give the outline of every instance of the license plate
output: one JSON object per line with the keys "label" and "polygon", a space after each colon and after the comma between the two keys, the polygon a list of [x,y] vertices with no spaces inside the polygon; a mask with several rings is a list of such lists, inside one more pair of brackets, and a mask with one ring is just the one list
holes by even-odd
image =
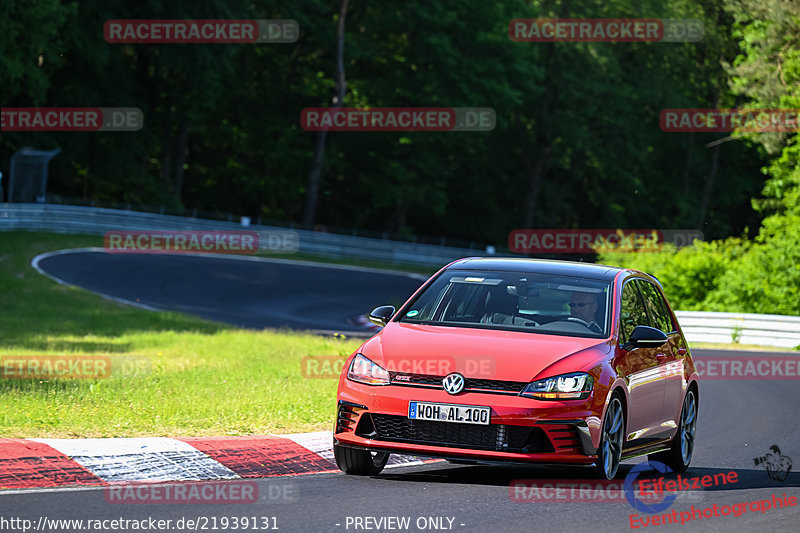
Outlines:
{"label": "license plate", "polygon": [[490,425],[490,407],[418,402],[413,401],[409,403],[408,418],[411,419],[485,425]]}

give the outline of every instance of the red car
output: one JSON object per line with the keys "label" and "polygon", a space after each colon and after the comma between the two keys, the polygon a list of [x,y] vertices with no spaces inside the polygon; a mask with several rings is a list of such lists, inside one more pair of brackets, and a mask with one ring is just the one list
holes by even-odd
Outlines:
{"label": "red car", "polygon": [[374,309],[369,319],[385,327],[348,358],[339,381],[337,420],[334,433],[334,453],[338,467],[347,474],[374,475],[381,471],[392,453],[442,457],[460,463],[496,462],[591,465],[598,476],[611,480],[616,475],[620,461],[645,454],[679,472],[685,471],[692,459],[698,407],[698,375],[679,325],[657,279],[638,271],[593,264],[525,259],[470,258],[453,262],[434,275],[396,312],[390,305]]}

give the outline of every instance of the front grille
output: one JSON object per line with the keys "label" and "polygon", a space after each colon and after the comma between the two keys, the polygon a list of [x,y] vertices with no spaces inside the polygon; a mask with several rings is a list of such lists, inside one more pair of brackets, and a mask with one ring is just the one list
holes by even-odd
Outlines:
{"label": "front grille", "polygon": [[519,393],[529,384],[526,382],[507,381],[483,379],[466,379],[466,383],[465,388],[476,390],[487,390]]}
{"label": "front grille", "polygon": [[487,425],[479,425],[417,420],[413,420],[402,416],[378,414],[364,414],[356,430],[356,435],[376,440],[482,450],[501,451],[524,453],[547,453],[555,450],[542,429],[535,427],[491,424]]}
{"label": "front grille", "polygon": [[[483,379],[465,378],[465,384],[464,391],[480,391],[519,394],[529,382],[523,382]],[[444,376],[436,376],[419,374],[396,372],[390,372],[390,380],[393,385],[408,385],[412,386],[416,385],[439,389],[443,389],[442,382]]]}

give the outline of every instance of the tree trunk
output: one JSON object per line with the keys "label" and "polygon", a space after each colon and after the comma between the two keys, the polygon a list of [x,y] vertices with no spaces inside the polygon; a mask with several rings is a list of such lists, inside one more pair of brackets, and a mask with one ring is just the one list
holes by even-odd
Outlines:
{"label": "tree trunk", "polygon": [[[318,131],[315,143],[312,165],[308,178],[302,225],[309,227],[313,226],[316,214],[326,141],[328,131]],[[335,76],[336,86],[332,109],[336,110],[342,106],[346,90],[346,85],[344,65],[344,55],[345,23],[349,0],[342,0],[340,8],[337,31],[336,67]]]}
{"label": "tree trunk", "polygon": [[694,135],[692,131],[687,136],[687,147],[683,173],[683,194],[687,199],[689,196],[689,183],[690,171],[692,163],[693,150],[694,146]]}
{"label": "tree trunk", "polygon": [[698,229],[702,231],[705,224],[710,201],[711,194],[716,176],[718,172],[719,154],[721,146],[721,142],[712,148],[712,162],[710,171],[704,187],[700,210],[700,217],[698,225]]}
{"label": "tree trunk", "polygon": [[540,147],[535,163],[533,160],[526,133],[518,116],[516,122],[523,165],[528,182],[528,192],[526,196],[523,211],[523,228],[528,229],[532,228],[536,211],[538,207],[538,197],[543,177],[550,165],[550,152],[551,148],[548,142]]}
{"label": "tree trunk", "polygon": [[[524,228],[531,228],[534,223],[534,218],[538,209],[538,199],[540,190],[544,175],[549,167],[550,163],[550,145],[545,145],[540,148],[535,164],[531,170],[529,160],[526,165],[526,170],[529,180],[529,193],[526,195],[523,220]],[[528,153],[526,158],[529,159],[530,154]]]}
{"label": "tree trunk", "polygon": [[395,234],[399,234],[403,232],[407,222],[407,215],[408,209],[405,200],[400,199],[395,206],[392,222],[390,229],[391,232]]}
{"label": "tree trunk", "polygon": [[181,203],[182,192],[184,172],[184,166],[187,155],[189,129],[185,118],[180,124],[178,133],[174,145],[173,168],[174,166],[173,176],[174,182],[174,193],[179,203]]}
{"label": "tree trunk", "polygon": [[162,186],[167,194],[173,193],[172,188],[171,172],[172,174],[173,135],[170,127],[167,125],[163,134],[161,149],[161,162],[159,176]]}

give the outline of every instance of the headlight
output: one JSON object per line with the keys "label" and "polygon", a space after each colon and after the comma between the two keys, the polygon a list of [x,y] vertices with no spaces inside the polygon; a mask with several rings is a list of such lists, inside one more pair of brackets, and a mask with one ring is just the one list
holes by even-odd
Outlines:
{"label": "headlight", "polygon": [[591,394],[593,383],[593,379],[589,374],[581,372],[561,375],[532,382],[526,386],[521,395],[527,397],[544,400],[555,399],[586,399]]}
{"label": "headlight", "polygon": [[352,361],[347,374],[348,379],[358,382],[371,385],[388,385],[390,381],[388,372],[378,365],[359,353]]}

